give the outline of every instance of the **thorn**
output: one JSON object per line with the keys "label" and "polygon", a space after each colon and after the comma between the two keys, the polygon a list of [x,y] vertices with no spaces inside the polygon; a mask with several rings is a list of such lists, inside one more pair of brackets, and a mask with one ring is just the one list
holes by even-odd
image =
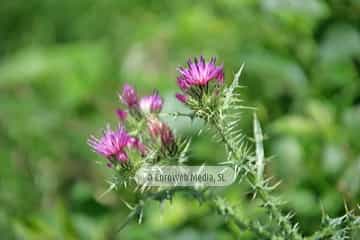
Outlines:
{"label": "thorn", "polygon": [[143,215],[143,208],[141,208],[138,219],[138,224],[141,224],[142,223]]}
{"label": "thorn", "polygon": [[256,198],[257,194],[256,190],[254,193],[253,191],[253,195],[252,200],[254,200]]}
{"label": "thorn", "polygon": [[135,208],[135,209],[131,211],[125,220],[120,226],[117,231],[118,233],[122,231],[131,221],[139,212],[140,210],[141,212],[141,208],[142,208],[140,204]]}
{"label": "thorn", "polygon": [[121,198],[120,197],[120,201],[127,207],[132,210],[134,210],[134,207],[132,206],[126,201]]}
{"label": "thorn", "polygon": [[346,214],[349,214],[350,212],[350,211],[347,204],[345,199],[343,199],[344,203],[344,206]]}
{"label": "thorn", "polygon": [[326,215],[325,208],[321,200],[320,201],[320,205],[322,216],[322,221],[325,221]]}
{"label": "thorn", "polygon": [[116,184],[111,182],[108,182],[110,185],[108,189],[102,193],[99,197],[99,199],[102,199],[103,197],[114,189],[116,189]]}

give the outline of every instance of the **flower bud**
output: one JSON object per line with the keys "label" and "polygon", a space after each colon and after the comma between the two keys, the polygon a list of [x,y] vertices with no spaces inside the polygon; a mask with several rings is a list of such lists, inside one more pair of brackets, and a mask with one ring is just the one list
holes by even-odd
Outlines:
{"label": "flower bud", "polygon": [[126,105],[130,108],[133,108],[138,106],[138,98],[135,90],[131,85],[127,84],[125,84],[122,91],[121,95],[119,95],[120,100]]}
{"label": "flower bud", "polygon": [[117,115],[121,122],[125,122],[125,121],[127,118],[128,113],[125,111],[121,109],[117,109],[116,112]]}
{"label": "flower bud", "polygon": [[160,139],[161,142],[163,146],[167,147],[167,148],[175,144],[175,138],[172,131],[171,130],[168,125],[155,118],[151,118],[148,122],[148,127],[151,137],[155,139]]}
{"label": "flower bud", "polygon": [[176,92],[176,97],[180,102],[185,103],[187,102],[187,96],[183,94],[177,93]]}
{"label": "flower bud", "polygon": [[143,112],[148,113],[158,113],[162,110],[163,104],[163,99],[159,96],[158,92],[154,91],[153,95],[147,96],[142,97],[140,100],[140,108]]}

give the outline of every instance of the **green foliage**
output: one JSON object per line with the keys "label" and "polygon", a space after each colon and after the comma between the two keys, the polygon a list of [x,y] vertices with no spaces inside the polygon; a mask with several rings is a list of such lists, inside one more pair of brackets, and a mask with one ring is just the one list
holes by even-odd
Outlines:
{"label": "green foliage", "polygon": [[[247,232],[230,233],[233,224],[225,224],[208,209],[200,208],[197,202],[181,198],[173,202],[175,210],[182,217],[169,216],[160,210],[158,205],[145,211],[143,225],[133,224],[119,235],[114,236],[114,231],[127,216],[128,208],[119,204],[121,198],[131,203],[136,201],[134,194],[127,189],[98,198],[107,188],[108,171],[103,162],[88,150],[86,139],[93,130],[103,127],[105,118],[115,122],[114,109],[118,107],[115,91],[125,82],[132,83],[144,92],[156,87],[167,95],[166,100],[172,98],[175,85],[175,67],[190,56],[203,54],[207,56],[216,55],[220,61],[224,61],[227,79],[231,79],[233,72],[242,62],[246,65],[239,85],[247,87],[238,91],[247,104],[258,108],[258,117],[263,126],[265,155],[273,156],[264,169],[265,175],[274,176],[274,181],[283,180],[276,193],[288,202],[283,208],[297,213],[291,221],[300,223],[302,232],[311,233],[321,225],[321,205],[331,217],[345,215],[344,200],[351,210],[359,204],[360,190],[359,168],[360,164],[360,113],[359,109],[360,89],[359,73],[360,53],[360,16],[358,0],[276,1],[272,0],[164,1],[117,1],[113,0],[97,1],[85,0],[73,1],[13,0],[0,2],[0,239],[169,239],[257,239]],[[207,134],[193,137],[192,162],[225,162],[216,143],[209,143]],[[257,210],[258,205],[248,201],[248,187],[239,185],[223,193],[230,199],[243,204],[237,209],[240,216],[265,217],[264,212]],[[196,129],[197,124],[178,118],[179,135],[193,134],[189,129]],[[239,128],[250,131],[251,117],[244,113]],[[165,107],[171,111],[182,107],[173,101],[167,101]]]}

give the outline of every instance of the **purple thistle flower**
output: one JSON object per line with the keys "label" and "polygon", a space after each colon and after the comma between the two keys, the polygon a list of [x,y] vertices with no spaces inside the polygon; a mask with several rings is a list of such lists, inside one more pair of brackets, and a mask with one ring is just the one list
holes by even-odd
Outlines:
{"label": "purple thistle flower", "polygon": [[156,90],[153,94],[149,96],[145,96],[141,98],[139,103],[141,111],[148,113],[158,113],[162,110],[163,104],[163,100]]}
{"label": "purple thistle flower", "polygon": [[122,91],[121,95],[119,95],[120,100],[126,105],[130,108],[133,108],[138,106],[138,98],[137,94],[135,90],[131,85],[127,84],[125,84]]}
{"label": "purple thistle flower", "polygon": [[180,102],[185,103],[187,102],[187,96],[183,94],[177,93],[176,93],[175,97],[176,95],[176,97]]}
{"label": "purple thistle flower", "polygon": [[177,82],[180,88],[184,91],[188,89],[193,86],[205,86],[211,81],[215,79],[219,84],[223,84],[224,78],[223,66],[215,66],[216,58],[212,57],[208,63],[206,63],[204,58],[205,57],[201,56],[199,61],[196,57],[193,61],[190,58],[188,61],[188,68],[181,67],[177,69],[181,75],[177,78]]}
{"label": "purple thistle flower", "polygon": [[88,144],[93,150],[99,154],[104,156],[110,160],[113,158],[121,162],[125,162],[129,160],[125,150],[129,145],[131,137],[130,136],[123,127],[119,125],[118,129],[114,131],[108,125],[105,130],[102,137],[98,138],[92,135],[88,140]]}
{"label": "purple thistle flower", "polygon": [[117,115],[121,121],[121,122],[125,122],[125,121],[127,118],[128,113],[125,111],[121,109],[117,109],[116,112]]}

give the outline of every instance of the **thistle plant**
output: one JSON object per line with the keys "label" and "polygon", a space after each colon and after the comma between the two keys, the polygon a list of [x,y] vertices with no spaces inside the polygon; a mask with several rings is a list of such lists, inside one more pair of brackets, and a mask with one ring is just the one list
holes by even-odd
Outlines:
{"label": "thistle plant", "polygon": [[[216,59],[212,58],[207,62],[203,57],[188,60],[187,67],[179,67],[177,81],[180,91],[175,97],[190,110],[186,113],[176,112],[167,114],[176,117],[184,117],[203,120],[205,129],[213,134],[215,141],[223,145],[226,151],[225,161],[217,164],[231,167],[235,173],[236,183],[243,182],[247,183],[253,192],[253,199],[258,199],[261,203],[260,207],[266,210],[266,221],[253,219],[243,219],[236,215],[235,208],[225,199],[209,187],[184,187],[180,186],[160,187],[154,187],[146,185],[138,185],[135,180],[135,172],[145,166],[152,166],[156,164],[183,166],[188,158],[188,150],[190,146],[190,139],[177,136],[167,123],[162,120],[160,116],[164,102],[156,89],[150,96],[139,97],[135,89],[127,83],[119,95],[123,108],[116,110],[120,125],[113,131],[108,125],[101,137],[91,136],[88,141],[89,145],[93,150],[107,159],[107,164],[114,174],[110,182],[109,191],[118,189],[122,187],[131,187],[139,196],[139,200],[136,204],[124,203],[131,209],[128,217],[119,228],[120,231],[135,218],[140,223],[142,219],[143,211],[148,201],[157,201],[162,202],[173,199],[177,193],[182,193],[212,207],[227,221],[231,221],[241,230],[251,231],[259,239],[292,239],[296,240],[305,239],[350,239],[354,230],[360,228],[360,217],[354,215],[354,211],[348,210],[345,215],[337,218],[331,218],[324,213],[321,228],[312,235],[304,236],[300,231],[298,225],[293,218],[295,213],[291,212],[286,213],[283,209],[284,202],[272,193],[280,183],[273,183],[270,176],[266,176],[264,171],[267,160],[264,154],[263,143],[263,134],[255,109],[244,106],[240,94],[239,80],[243,67],[235,74],[233,82],[229,86],[225,86],[223,65],[216,65]],[[253,133],[252,140],[239,129],[242,111],[253,111]]]}

